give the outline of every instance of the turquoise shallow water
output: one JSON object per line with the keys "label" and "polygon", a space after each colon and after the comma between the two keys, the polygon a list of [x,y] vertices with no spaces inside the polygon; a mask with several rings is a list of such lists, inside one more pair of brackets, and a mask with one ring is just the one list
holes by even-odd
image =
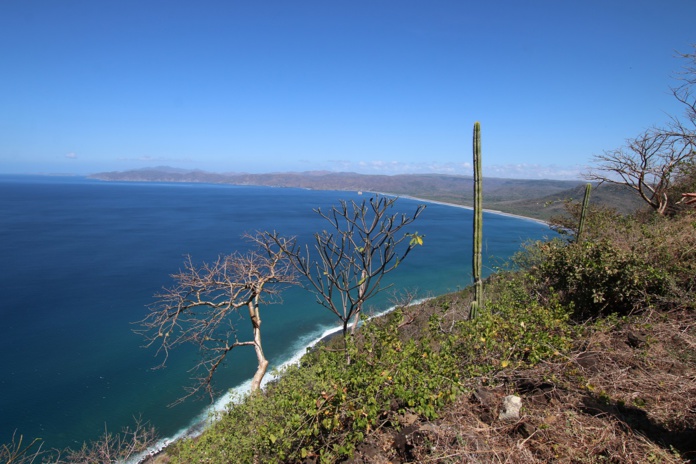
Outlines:
{"label": "turquoise shallow water", "polygon": [[[151,370],[158,363],[153,350],[141,349],[142,339],[132,332],[134,322],[143,318],[155,294],[181,266],[185,253],[198,262],[244,247],[239,235],[257,230],[274,230],[306,241],[325,224],[312,208],[328,208],[340,199],[364,199],[358,193],[190,184],[103,183],[82,178],[14,176],[0,176],[0,287],[4,295],[0,302],[0,346],[2,373],[0,377],[0,442],[7,442],[15,430],[27,437],[42,437],[49,447],[76,446],[103,433],[105,423],[112,431],[133,423],[133,416],[142,415],[168,437],[189,426],[207,405],[206,401],[189,401],[172,409],[165,406],[182,395],[196,352],[188,348],[173,352],[166,369]],[[425,246],[414,251],[392,277],[396,288],[416,289],[421,297],[445,293],[470,284],[471,210],[431,203],[410,230],[425,234]],[[283,293],[284,304],[262,308],[264,348],[274,367],[303,351],[306,345],[338,322],[315,302],[313,296],[298,287]],[[504,262],[525,240],[542,238],[553,233],[545,226],[533,221],[493,214],[484,214],[484,266],[488,272]],[[240,385],[253,374],[255,358],[251,350],[240,349],[234,352],[218,379],[218,388],[225,389]],[[375,312],[389,307],[388,291],[368,304]],[[412,213],[419,201],[401,198],[396,210]]]}

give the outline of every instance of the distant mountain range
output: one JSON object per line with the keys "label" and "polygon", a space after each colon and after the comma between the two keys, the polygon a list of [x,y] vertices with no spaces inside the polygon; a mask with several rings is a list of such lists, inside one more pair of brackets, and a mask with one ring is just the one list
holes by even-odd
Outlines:
{"label": "distant mountain range", "polygon": [[[380,192],[469,206],[473,204],[473,177],[437,174],[370,175],[344,172],[312,171],[256,174],[240,173],[214,173],[197,170],[186,170],[162,166],[135,170],[95,173],[88,177],[105,181],[206,183],[332,190]],[[483,178],[484,208],[546,220],[554,215],[562,213],[564,199],[582,199],[584,182],[578,181],[513,179],[499,178]],[[593,190],[592,197],[593,203],[607,204],[623,212],[632,212],[642,206],[641,200],[630,190],[612,185],[603,185]]]}

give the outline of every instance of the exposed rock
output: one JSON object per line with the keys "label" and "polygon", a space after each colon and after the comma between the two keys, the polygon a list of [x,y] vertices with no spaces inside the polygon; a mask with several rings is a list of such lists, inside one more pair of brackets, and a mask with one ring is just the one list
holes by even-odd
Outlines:
{"label": "exposed rock", "polygon": [[502,410],[499,415],[499,420],[515,420],[519,419],[520,415],[520,411],[522,404],[521,398],[517,396],[513,395],[509,395],[503,399],[503,403]]}
{"label": "exposed rock", "polygon": [[410,426],[417,422],[419,420],[419,416],[418,415],[411,413],[407,412],[402,415],[399,416],[399,423],[403,425],[404,426]]}

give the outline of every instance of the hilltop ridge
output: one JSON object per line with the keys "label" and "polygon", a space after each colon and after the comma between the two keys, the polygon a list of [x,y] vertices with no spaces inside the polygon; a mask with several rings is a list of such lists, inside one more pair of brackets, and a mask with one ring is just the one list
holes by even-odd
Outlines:
{"label": "hilltop ridge", "polygon": [[[297,172],[275,172],[259,174],[243,173],[215,173],[198,170],[186,170],[160,166],[133,170],[94,173],[90,178],[104,181],[190,183],[204,183],[295,188],[318,190],[368,191],[410,196],[430,200],[469,206],[473,204],[473,177],[443,174],[419,174],[371,175],[348,172],[313,171]],[[485,177],[484,182],[484,208],[546,220],[562,211],[562,205],[565,200],[582,198],[583,180],[528,179],[516,179]],[[641,201],[633,191],[615,186],[603,185],[593,191],[593,202],[609,205],[624,213],[631,213],[641,206]]]}

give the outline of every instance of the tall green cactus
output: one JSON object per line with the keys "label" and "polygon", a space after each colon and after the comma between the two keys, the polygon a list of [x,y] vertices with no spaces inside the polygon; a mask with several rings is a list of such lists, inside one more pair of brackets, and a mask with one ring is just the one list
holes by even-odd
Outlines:
{"label": "tall green cactus", "polygon": [[480,123],[476,122],[474,125],[473,142],[474,185],[474,210],[473,233],[473,261],[472,266],[474,285],[474,299],[471,305],[470,318],[472,319],[476,318],[479,310],[482,306],[483,294],[483,286],[481,277],[482,259],[482,186],[481,159],[481,146]]}
{"label": "tall green cactus", "polygon": [[581,211],[580,220],[576,237],[576,241],[580,241],[584,230],[585,224],[586,213],[589,207],[589,203],[591,188],[592,187],[590,183],[586,183],[584,198]]}

